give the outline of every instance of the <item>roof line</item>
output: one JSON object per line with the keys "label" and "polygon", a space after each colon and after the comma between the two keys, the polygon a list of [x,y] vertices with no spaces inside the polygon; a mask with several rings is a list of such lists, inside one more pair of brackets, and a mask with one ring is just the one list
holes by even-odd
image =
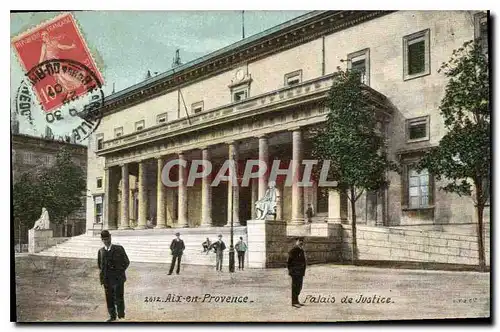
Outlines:
{"label": "roof line", "polygon": [[224,53],[230,50],[235,49],[246,44],[249,44],[263,37],[279,31],[296,24],[319,15],[328,11],[313,11],[297,17],[253,35],[247,38],[241,40],[196,59],[192,60],[187,63],[174,68],[128,87],[113,94],[107,98],[107,102],[114,100],[129,92],[161,80],[176,73],[208,60]]}

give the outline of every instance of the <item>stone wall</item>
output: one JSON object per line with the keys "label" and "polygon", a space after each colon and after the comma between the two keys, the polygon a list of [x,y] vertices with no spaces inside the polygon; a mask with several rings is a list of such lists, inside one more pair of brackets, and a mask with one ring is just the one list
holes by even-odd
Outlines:
{"label": "stone wall", "polygon": [[30,229],[28,232],[28,253],[36,253],[63,242],[67,240],[67,238],[57,237],[53,237],[53,229],[42,230],[38,230]]}
{"label": "stone wall", "polygon": [[[472,265],[478,265],[477,237],[475,233],[475,224],[466,224],[464,225],[455,225],[435,226],[426,228],[422,226],[416,227],[381,227],[359,226],[357,228],[358,260],[365,260],[442,263]],[[351,225],[343,225],[343,232],[342,255],[345,260],[350,260],[352,252],[352,238]],[[489,224],[485,224],[484,240],[486,264],[490,266],[490,239]]]}
{"label": "stone wall", "polygon": [[301,236],[305,236],[305,249],[308,263],[317,263],[338,262],[342,262],[342,226],[338,224],[316,223],[318,224],[294,226],[282,221],[249,220],[247,225],[248,239],[248,257],[249,267],[254,268],[285,267],[287,260],[289,250],[294,246],[296,237]]}

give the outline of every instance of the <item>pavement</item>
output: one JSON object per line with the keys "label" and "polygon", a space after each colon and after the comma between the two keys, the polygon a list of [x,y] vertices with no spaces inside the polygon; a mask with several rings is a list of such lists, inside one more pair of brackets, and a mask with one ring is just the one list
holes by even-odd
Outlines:
{"label": "pavement", "polygon": [[[473,318],[490,316],[490,273],[394,269],[325,264],[308,266],[300,299],[306,306],[299,308],[292,307],[290,279],[285,269],[247,269],[229,274],[226,259],[223,272],[217,272],[213,267],[183,265],[180,275],[167,275],[169,264],[138,263],[132,262],[128,270],[125,288],[126,318],[117,322],[156,322],[160,321],[207,322],[235,321],[240,322],[319,322],[416,319]],[[104,322],[107,318],[104,291],[99,282],[96,260],[18,255],[15,259],[17,318],[19,322],[39,322],[46,321],[69,322]]]}

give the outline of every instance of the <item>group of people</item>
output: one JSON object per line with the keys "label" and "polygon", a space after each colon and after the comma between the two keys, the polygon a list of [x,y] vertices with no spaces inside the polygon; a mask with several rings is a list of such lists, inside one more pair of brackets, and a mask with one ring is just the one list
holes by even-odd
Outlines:
{"label": "group of people", "polygon": [[[116,320],[125,318],[124,285],[126,278],[125,271],[129,267],[130,262],[124,248],[120,245],[111,243],[111,234],[106,230],[101,231],[101,239],[104,245],[98,252],[98,265],[100,272],[100,282],[104,289],[109,318],[107,321],[111,322]],[[302,288],[306,267],[306,258],[304,248],[304,238],[298,236],[294,247],[289,251],[287,265],[288,273],[291,277],[292,293],[292,306],[296,308],[301,308],[304,304],[300,303],[298,298]],[[176,237],[172,242],[170,246],[172,257],[172,261],[168,275],[171,275],[177,262],[177,268],[176,273],[180,274],[180,266],[182,255],[185,249],[184,241],[180,237],[180,233],[176,232]],[[220,234],[217,241],[212,244],[208,237],[202,245],[204,252],[210,252],[212,249],[216,254],[216,271],[222,271],[223,253],[226,248],[225,244],[222,240],[222,235]],[[241,236],[235,248],[238,253],[238,266],[240,270],[244,270],[244,259],[247,246]]]}

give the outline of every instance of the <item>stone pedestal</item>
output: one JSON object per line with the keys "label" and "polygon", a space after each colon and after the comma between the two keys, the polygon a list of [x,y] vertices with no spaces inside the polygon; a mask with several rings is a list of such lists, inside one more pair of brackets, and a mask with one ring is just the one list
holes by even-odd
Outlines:
{"label": "stone pedestal", "polygon": [[53,229],[42,230],[38,230],[30,229],[28,232],[28,249],[29,253],[36,253],[48,248],[53,245],[54,245],[53,240]]}
{"label": "stone pedestal", "polygon": [[287,242],[286,235],[286,223],[282,221],[256,220],[248,220],[247,223],[248,247],[248,267],[253,268],[260,268],[284,266],[286,265],[288,247],[282,244]]}

